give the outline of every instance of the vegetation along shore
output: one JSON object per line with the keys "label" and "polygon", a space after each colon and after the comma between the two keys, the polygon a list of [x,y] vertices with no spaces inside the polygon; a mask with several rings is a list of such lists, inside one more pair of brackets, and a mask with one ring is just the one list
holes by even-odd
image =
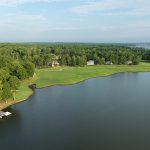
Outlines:
{"label": "vegetation along shore", "polygon": [[[28,86],[35,83],[37,88],[41,88],[54,85],[61,85],[72,84],[80,82],[91,78],[111,75],[115,73],[128,72],[150,72],[150,63],[147,63],[150,59],[150,51],[142,48],[132,48],[125,46],[115,45],[83,44],[25,44],[0,44],[0,110],[1,110],[9,106],[27,99],[34,92]],[[140,62],[145,60],[146,62]]]}

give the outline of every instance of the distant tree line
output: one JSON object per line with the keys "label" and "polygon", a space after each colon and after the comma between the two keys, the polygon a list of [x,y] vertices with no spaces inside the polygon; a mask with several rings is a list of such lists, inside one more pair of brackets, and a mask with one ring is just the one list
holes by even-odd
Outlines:
{"label": "distant tree line", "polygon": [[113,64],[117,64],[119,65],[124,64],[128,61],[131,61],[133,65],[137,65],[141,60],[141,59],[145,60],[150,60],[150,51],[144,49],[138,48],[134,48],[118,45],[111,45],[103,44],[105,45],[93,44],[41,44],[43,43],[37,44],[9,44],[3,43],[5,44],[0,44],[0,100],[6,100],[10,98],[15,98],[15,93],[19,86],[21,81],[29,78],[33,76],[35,71],[35,67],[40,68],[46,67],[50,67],[54,61],[58,61],[60,65],[65,66],[85,66],[89,60],[94,60],[96,65],[106,64],[107,61],[111,61]]}

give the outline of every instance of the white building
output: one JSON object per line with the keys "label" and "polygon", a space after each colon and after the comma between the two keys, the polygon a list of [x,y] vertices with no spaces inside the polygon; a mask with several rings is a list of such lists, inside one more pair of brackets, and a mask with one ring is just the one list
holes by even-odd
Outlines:
{"label": "white building", "polygon": [[95,65],[94,60],[89,60],[87,63],[88,66],[92,66]]}
{"label": "white building", "polygon": [[134,62],[130,61],[126,61],[127,66],[128,65],[130,65]]}
{"label": "white building", "polygon": [[112,65],[114,64],[110,61],[108,61],[104,64],[108,65]]}
{"label": "white building", "polygon": [[53,61],[52,63],[52,67],[56,67],[60,65],[58,62],[59,61]]}

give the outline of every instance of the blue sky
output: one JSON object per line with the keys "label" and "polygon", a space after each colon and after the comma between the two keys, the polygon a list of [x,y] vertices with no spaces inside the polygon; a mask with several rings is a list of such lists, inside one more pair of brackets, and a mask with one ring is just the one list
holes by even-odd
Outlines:
{"label": "blue sky", "polygon": [[149,8],[150,4],[150,0],[0,0],[0,42],[150,42],[150,10]]}

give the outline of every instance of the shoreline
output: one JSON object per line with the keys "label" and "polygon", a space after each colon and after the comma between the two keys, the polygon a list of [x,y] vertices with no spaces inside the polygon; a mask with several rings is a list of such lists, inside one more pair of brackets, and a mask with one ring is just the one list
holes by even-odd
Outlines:
{"label": "shoreline", "polygon": [[[77,81],[73,83],[61,84],[57,84],[51,85],[40,87],[35,87],[35,89],[42,89],[54,86],[67,86],[81,83],[91,79],[103,77],[108,77],[116,74],[125,73],[149,73],[150,71],[136,71],[138,72],[134,71],[122,71],[124,72],[119,72],[110,74],[104,75],[101,76],[101,75],[85,79],[81,80],[82,81]],[[11,106],[15,105],[19,103],[21,103],[28,100],[31,96],[35,93],[33,89],[30,87],[31,85],[28,85],[28,89],[29,87],[32,91],[32,92],[27,98],[20,100],[10,100],[12,101],[7,103],[3,102],[5,103],[3,104],[0,103],[0,110],[3,110]],[[32,85],[35,85],[34,82]]]}
{"label": "shoreline", "polygon": [[[82,81],[77,81],[74,83],[68,83],[64,84],[66,83],[62,84],[55,84],[41,87],[37,87],[34,89],[42,89],[55,86],[66,86],[78,84],[84,82],[88,80],[94,79],[102,77],[107,77],[118,74],[125,73],[143,73],[141,72],[128,72],[124,71],[126,72],[120,72],[107,75],[97,76],[85,79],[81,80]],[[145,73],[147,72],[142,72]],[[148,71],[147,73],[149,73]]]}
{"label": "shoreline", "polygon": [[[26,99],[20,100],[12,102],[12,101],[7,103],[3,102],[6,104],[1,104],[0,106],[0,110],[3,110],[13,105],[26,101],[28,98]],[[4,106],[1,106],[2,105]]]}
{"label": "shoreline", "polygon": [[[9,107],[23,102],[28,100],[34,93],[34,91],[32,89],[33,93],[30,95],[25,99],[19,100],[11,100],[11,102],[5,103],[5,101],[3,105],[2,103],[3,106],[2,107],[0,103],[0,109],[1,111],[8,108]],[[28,87],[29,87],[29,86],[28,85]]]}

